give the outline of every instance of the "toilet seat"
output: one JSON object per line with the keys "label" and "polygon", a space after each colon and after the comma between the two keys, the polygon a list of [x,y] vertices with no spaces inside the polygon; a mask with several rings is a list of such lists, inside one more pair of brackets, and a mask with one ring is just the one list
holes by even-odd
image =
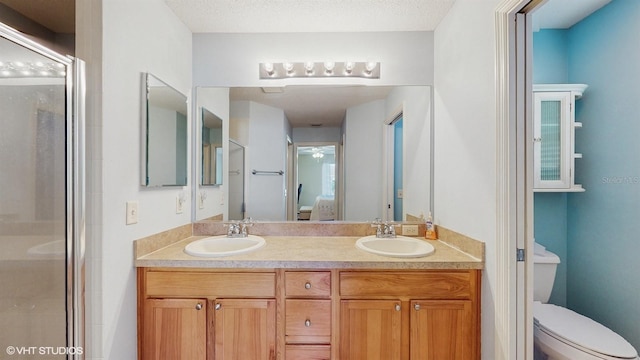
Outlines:
{"label": "toilet seat", "polygon": [[638,359],[638,354],[632,345],[619,335],[596,321],[565,308],[550,304],[545,304],[538,302],[534,302],[534,321],[539,330],[567,345],[602,359]]}

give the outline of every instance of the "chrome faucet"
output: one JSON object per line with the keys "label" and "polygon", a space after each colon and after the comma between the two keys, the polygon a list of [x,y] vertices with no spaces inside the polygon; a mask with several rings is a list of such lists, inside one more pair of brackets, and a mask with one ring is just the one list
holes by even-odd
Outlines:
{"label": "chrome faucet", "polygon": [[239,225],[240,225],[240,233],[242,237],[247,237],[248,235],[248,233],[247,228],[253,226],[255,223],[250,216],[249,218],[245,218]]}
{"label": "chrome faucet", "polygon": [[376,237],[381,238],[395,238],[396,236],[395,228],[398,224],[390,223],[386,221],[383,222],[380,218],[376,218],[371,224],[372,227],[376,227]]}
{"label": "chrome faucet", "polygon": [[242,234],[240,228],[240,222],[238,221],[230,221],[225,223],[224,222],[224,226],[228,228],[227,231],[227,237],[242,237]]}
{"label": "chrome faucet", "polygon": [[223,225],[228,228],[227,233],[227,237],[234,237],[232,238],[241,237],[248,237],[248,232],[247,228],[252,226],[256,223],[249,217],[241,221],[235,220],[227,222]]}

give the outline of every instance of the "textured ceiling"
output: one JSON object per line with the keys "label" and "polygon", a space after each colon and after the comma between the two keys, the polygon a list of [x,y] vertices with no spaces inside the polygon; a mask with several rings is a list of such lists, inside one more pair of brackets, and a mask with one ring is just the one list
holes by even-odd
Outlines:
{"label": "textured ceiling", "polygon": [[433,31],[456,0],[164,0],[181,20],[194,32],[254,33],[275,32],[353,32],[394,31]]}

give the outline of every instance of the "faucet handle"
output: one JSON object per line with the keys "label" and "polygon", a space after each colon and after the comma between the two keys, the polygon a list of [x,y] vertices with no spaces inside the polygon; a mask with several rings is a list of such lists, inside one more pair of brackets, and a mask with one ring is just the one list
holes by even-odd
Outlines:
{"label": "faucet handle", "polygon": [[240,222],[235,220],[231,220],[224,223],[223,222],[223,226],[228,228],[227,232],[227,236],[231,237],[240,233]]}

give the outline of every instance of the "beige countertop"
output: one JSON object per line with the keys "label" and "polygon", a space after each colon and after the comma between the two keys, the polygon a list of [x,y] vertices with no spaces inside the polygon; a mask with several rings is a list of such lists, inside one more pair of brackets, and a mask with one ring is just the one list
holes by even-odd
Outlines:
{"label": "beige countertop", "polygon": [[197,257],[186,254],[183,248],[189,243],[207,236],[192,236],[136,258],[135,267],[176,267],[199,268],[272,268],[322,269],[333,268],[356,269],[481,269],[485,266],[482,258],[475,257],[439,240],[426,240],[435,247],[434,253],[422,258],[395,258],[372,254],[356,248],[355,243],[359,237],[347,236],[264,236],[267,245],[252,252],[230,256],[213,258]]}

